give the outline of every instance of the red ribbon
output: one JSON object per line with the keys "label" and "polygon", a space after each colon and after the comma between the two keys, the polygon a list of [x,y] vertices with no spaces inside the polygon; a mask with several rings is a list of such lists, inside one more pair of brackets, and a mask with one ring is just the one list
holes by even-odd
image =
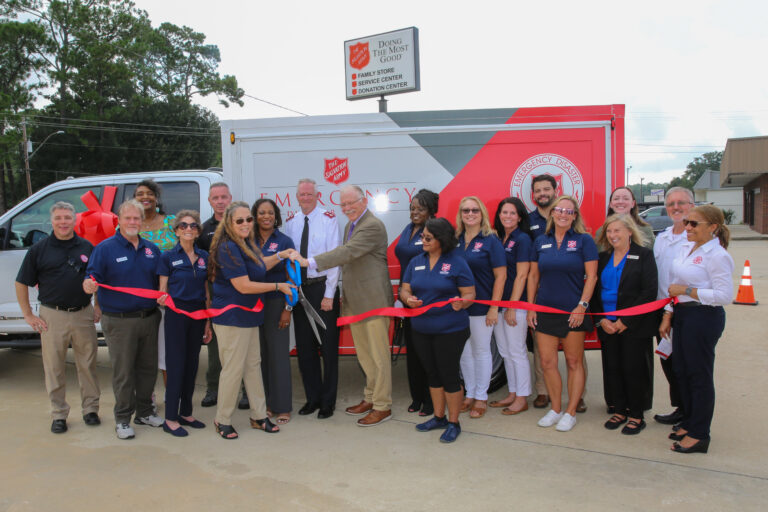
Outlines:
{"label": "red ribbon", "polygon": [[157,290],[128,287],[116,287],[100,283],[96,283],[99,287],[144,298],[153,299],[157,299],[163,296],[167,296],[165,306],[177,313],[185,315],[193,319],[198,320],[216,317],[232,309],[237,308],[252,312],[260,312],[264,309],[261,299],[258,300],[256,305],[252,308],[234,304],[230,304],[222,308],[197,310],[193,312],[189,312],[181,309],[176,306],[171,296],[166,293]]}
{"label": "red ribbon", "polygon": [[88,210],[76,215],[75,232],[81,237],[86,239],[95,246],[105,239],[114,235],[118,224],[118,217],[111,211],[115,198],[117,187],[111,186],[105,186],[104,191],[104,196],[101,205],[93,191],[88,191],[80,197]]}
{"label": "red ribbon", "polygon": [[[337,327],[357,322],[373,316],[415,317],[421,315],[430,309],[441,307],[460,300],[458,297],[415,308],[403,308],[389,307],[374,309],[358,315],[339,317],[337,321]],[[648,313],[662,308],[671,302],[677,303],[677,297],[659,300],[611,312],[595,313],[583,313],[587,315],[600,316],[634,316]],[[554,308],[521,301],[507,301],[473,300],[469,302],[504,308],[509,308],[527,310],[546,313],[571,314],[570,312]]]}

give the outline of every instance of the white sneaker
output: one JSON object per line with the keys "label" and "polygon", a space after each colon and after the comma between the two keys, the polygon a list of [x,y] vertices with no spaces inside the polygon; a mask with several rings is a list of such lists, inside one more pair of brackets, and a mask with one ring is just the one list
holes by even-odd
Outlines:
{"label": "white sneaker", "polygon": [[561,419],[563,415],[563,412],[558,413],[551,409],[550,409],[545,416],[541,418],[538,422],[538,426],[543,427],[550,427],[558,423]]}
{"label": "white sneaker", "polygon": [[159,416],[154,414],[144,417],[135,417],[134,422],[138,425],[145,425],[155,427],[161,427],[165,421]]}
{"label": "white sneaker", "polygon": [[567,413],[565,413],[562,417],[557,424],[556,429],[557,431],[566,432],[571,430],[575,425],[577,421],[575,417]]}
{"label": "white sneaker", "polygon": [[117,423],[115,428],[118,438],[124,440],[131,439],[135,437],[135,433],[132,427],[127,423]]}

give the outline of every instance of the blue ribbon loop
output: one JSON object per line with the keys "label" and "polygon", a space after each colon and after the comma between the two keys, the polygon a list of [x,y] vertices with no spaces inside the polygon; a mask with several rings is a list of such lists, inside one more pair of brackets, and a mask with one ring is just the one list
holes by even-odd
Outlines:
{"label": "blue ribbon loop", "polygon": [[291,297],[290,299],[286,297],[287,304],[293,307],[297,304],[299,300],[298,289],[302,284],[301,279],[301,275],[300,266],[298,261],[286,262],[286,266],[289,278],[293,281],[297,288],[291,288]]}

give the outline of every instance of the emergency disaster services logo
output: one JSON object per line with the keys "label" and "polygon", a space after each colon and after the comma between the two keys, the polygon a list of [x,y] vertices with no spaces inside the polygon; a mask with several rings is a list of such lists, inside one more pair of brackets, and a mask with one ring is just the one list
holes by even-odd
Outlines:
{"label": "emergency disaster services logo", "polygon": [[545,174],[551,175],[556,180],[557,186],[555,197],[562,195],[570,195],[577,199],[580,206],[584,196],[584,181],[581,173],[574,163],[565,157],[554,153],[543,153],[531,157],[522,163],[513,174],[510,187],[510,195],[521,199],[529,211],[536,208],[533,196],[531,184],[534,177]]}

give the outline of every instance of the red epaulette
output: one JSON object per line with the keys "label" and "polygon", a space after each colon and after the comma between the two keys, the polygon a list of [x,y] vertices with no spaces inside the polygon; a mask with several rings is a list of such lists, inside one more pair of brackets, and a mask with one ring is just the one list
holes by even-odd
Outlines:
{"label": "red epaulette", "polygon": [[286,219],[286,222],[292,220],[295,216],[295,212],[291,211],[288,215]]}
{"label": "red epaulette", "polygon": [[329,211],[325,211],[324,214],[325,215],[330,218],[335,218],[335,212],[332,210],[327,210]]}

